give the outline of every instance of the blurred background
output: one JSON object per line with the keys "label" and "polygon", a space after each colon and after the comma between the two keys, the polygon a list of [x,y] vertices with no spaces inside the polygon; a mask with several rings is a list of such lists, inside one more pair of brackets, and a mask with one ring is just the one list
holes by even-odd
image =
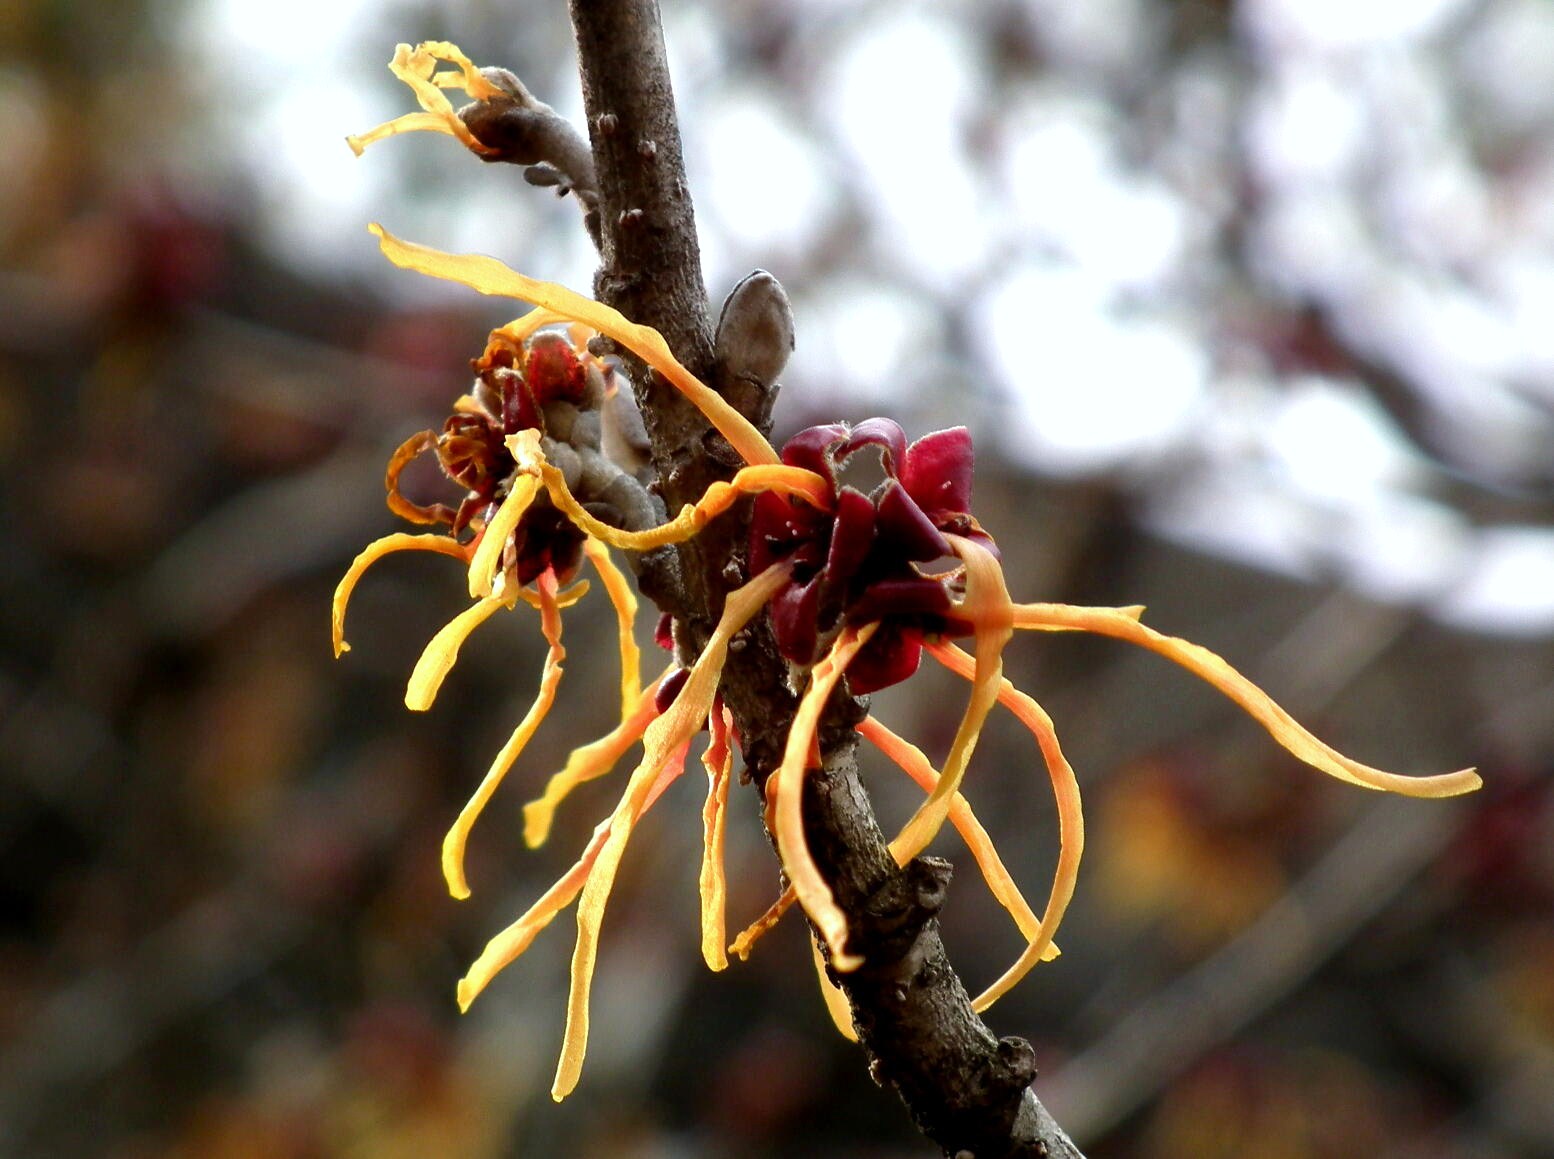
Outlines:
{"label": "blurred background", "polygon": [[[1554,1156],[1554,7],[1545,0],[1001,0],[871,3],[836,0],[665,1],[667,30],[713,300],[756,265],[776,271],[794,297],[800,340],[779,407],[779,429],[888,412],[917,432],[964,421],[978,434],[978,513],[1003,546],[1016,598],[1149,605],[1152,624],[1221,651],[1327,739],[1364,761],[1415,773],[1479,764],[1487,787],[1455,803],[1382,800],[1299,767],[1215,693],[1160,660],[1099,638],[1026,638],[1009,651],[1010,670],[1055,716],[1086,793],[1091,838],[1064,950],[991,1013],[991,1026],[1037,1044],[1043,1097],[1094,1159]],[[376,568],[354,599],[350,656],[330,661],[325,611],[336,580],[361,544],[394,528],[378,482],[389,450],[445,414],[501,305],[389,268],[363,227],[371,219],[424,244],[488,251],[533,274],[586,288],[594,262],[573,208],[427,134],[351,154],[342,139],[412,106],[384,67],[396,41],[450,38],[576,118],[581,108],[563,4],[360,0],[12,0],[0,14],[0,511],[0,1154],[36,1156],[900,1156],[931,1152],[825,1020],[800,926],[790,920],[726,974],[707,974],[695,949],[700,776],[677,786],[634,841],[605,929],[588,1066],[572,1100],[549,1102],[574,927],[564,917],[461,1018],[453,985],[478,950],[569,864],[618,787],[579,793],[540,852],[521,847],[518,810],[573,745],[602,731],[613,695],[612,623],[573,615],[560,706],[473,835],[470,902],[450,901],[437,871],[440,837],[532,693],[542,655],[528,614],[499,617],[471,642],[434,712],[405,712],[401,686],[424,642],[464,601],[448,560],[403,555]],[[1055,852],[1053,809],[1030,741],[1002,719],[986,735],[967,788],[1030,896],[1044,898]],[[962,863],[943,924],[969,986],[996,978],[1019,944],[953,837],[938,850]],[[753,796],[735,794],[730,836],[731,928],[759,914],[777,889]],[[963,695],[948,676],[928,672],[877,700],[882,717],[942,757]],[[887,825],[905,819],[914,794],[882,765],[869,782]]]}

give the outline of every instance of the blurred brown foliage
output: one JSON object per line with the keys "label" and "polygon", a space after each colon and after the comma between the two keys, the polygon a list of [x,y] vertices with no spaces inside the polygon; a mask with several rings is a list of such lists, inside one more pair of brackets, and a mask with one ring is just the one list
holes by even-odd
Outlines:
{"label": "blurred brown foliage", "polygon": [[[356,286],[284,269],[260,242],[242,190],[182,180],[198,117],[162,29],[172,10],[103,3],[13,5],[0,22],[8,62],[0,72],[0,438],[6,547],[0,572],[0,1152],[42,1156],[909,1155],[921,1149],[824,1021],[797,926],[779,931],[748,964],[708,977],[694,954],[695,803],[671,800],[633,856],[604,951],[590,1072],[577,1098],[557,1109],[544,1097],[561,1015],[567,938],[548,938],[465,1019],[456,1016],[452,985],[478,946],[570,859],[595,811],[584,801],[537,855],[520,848],[517,806],[611,700],[576,696],[582,680],[610,681],[609,617],[577,630],[568,708],[540,738],[470,853],[478,903],[449,901],[436,873],[440,836],[539,671],[537,642],[515,626],[475,639],[436,712],[417,718],[399,707],[400,685],[421,645],[459,602],[457,578],[431,559],[380,568],[355,601],[350,663],[329,661],[325,611],[336,578],[360,544],[391,526],[377,487],[387,450],[456,396],[488,314],[386,305]],[[1048,1102],[1100,1158],[1554,1155],[1554,806],[1548,714],[1554,666],[1546,641],[1486,641],[1336,591],[1276,579],[1167,546],[1140,530],[1122,487],[1032,480],[988,457],[978,468],[984,522],[1032,529],[1002,540],[1025,597],[1151,605],[1151,620],[1233,657],[1318,729],[1359,756],[1422,771],[1480,763],[1488,787],[1466,803],[1393,803],[1317,781],[1206,691],[1158,663],[1093,641],[1047,640],[1013,649],[1009,663],[1058,719],[1092,806],[1093,849],[1057,965],[1045,967],[993,1014],[993,1026],[1037,1040]],[[968,788],[1028,889],[1050,872],[1053,825],[1017,730],[991,729]],[[996,909],[962,873],[944,924],[972,984],[991,978],[1015,946]],[[777,887],[752,798],[733,813],[730,920],[760,912]],[[959,712],[948,677],[891,693],[887,711],[941,755]],[[912,797],[881,772],[881,809],[905,814]]]}

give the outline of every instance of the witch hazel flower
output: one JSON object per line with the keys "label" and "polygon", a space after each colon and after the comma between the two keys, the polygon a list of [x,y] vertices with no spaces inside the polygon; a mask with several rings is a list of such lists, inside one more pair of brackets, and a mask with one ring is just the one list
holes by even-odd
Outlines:
{"label": "witch hazel flower", "polygon": [[[449,89],[462,90],[474,100],[490,100],[504,96],[504,89],[497,83],[496,70],[481,70],[456,46],[448,42],[428,41],[415,46],[399,44],[388,67],[393,75],[412,90],[421,109],[392,119],[365,133],[347,137],[347,143],[359,157],[369,145],[386,138],[408,132],[427,131],[442,133],[453,137],[473,152],[483,155],[495,152],[493,148],[479,141],[454,109],[446,94]],[[439,69],[440,64],[450,65],[452,69]]]}
{"label": "witch hazel flower", "polygon": [[[960,534],[992,549],[992,541],[969,514],[973,447],[966,427],[934,432],[908,445],[902,428],[892,420],[874,417],[852,427],[839,423],[812,427],[791,438],[781,450],[782,462],[818,473],[833,491],[832,511],[770,492],[755,499],[750,537],[750,567],[754,573],[783,558],[793,561],[795,573],[773,601],[772,616],[777,644],[784,657],[804,672],[818,659],[817,648],[845,620],[882,624],[849,664],[848,681],[853,694],[865,694],[898,682],[916,672],[925,636],[970,635],[972,625],[955,619],[951,584],[923,567],[954,555],[947,535]],[[886,479],[868,496],[852,486],[838,486],[838,473],[853,455],[877,449]]]}
{"label": "witch hazel flower", "polygon": [[[443,874],[454,897],[470,896],[463,860],[472,827],[555,704],[563,672],[562,613],[589,593],[589,581],[575,578],[585,561],[595,569],[616,611],[621,663],[620,723],[605,736],[579,747],[525,810],[525,841],[534,846],[546,840],[557,808],[578,785],[607,774],[640,744],[643,752],[616,808],[599,825],[574,867],[484,950],[457,989],[465,1010],[498,972],[519,956],[558,914],[576,904],[579,923],[567,1023],[553,1094],[559,1099],[575,1088],[586,1048],[592,974],[605,904],[634,828],[684,769],[692,740],[707,728],[708,799],[703,815],[705,854],[700,880],[704,957],[713,969],[726,967],[723,848],[724,814],[732,765],[733,725],[716,692],[731,640],[765,608],[792,568],[778,562],[729,595],[712,637],[688,668],[673,663],[644,687],[635,637],[636,598],[610,550],[644,551],[684,541],[747,495],[771,491],[826,500],[825,482],[806,470],[785,465],[753,425],[673,358],[659,333],[560,286],[527,278],[486,257],[446,254],[404,242],[373,226],[385,255],[400,266],[530,302],[537,308],[492,334],[473,366],[476,380],[438,431],[420,431],[393,453],[385,479],[390,509],[410,522],[447,526],[446,533],[386,535],[360,552],[337,588],[332,612],[336,655],[348,650],[343,631],[350,597],[367,570],[388,554],[426,550],[458,559],[467,567],[471,605],[432,638],[410,676],[404,700],[413,711],[429,709],[470,633],[496,613],[522,604],[536,609],[549,649],[536,696],[447,835],[443,847]],[[750,465],[663,523],[632,477],[602,456],[598,409],[609,388],[610,372],[586,348],[591,335],[604,334],[638,355],[694,401]],[[447,479],[465,492],[457,505],[419,503],[401,493],[400,478],[411,459],[431,451]]]}
{"label": "witch hazel flower", "polygon": [[[908,445],[895,423],[875,418],[854,427],[834,423],[800,432],[782,449],[783,462],[810,465],[832,485],[831,514],[818,516],[787,497],[760,496],[752,524],[751,561],[784,558],[795,570],[772,606],[774,630],[785,656],[808,666],[808,679],[780,769],[766,784],[790,889],[826,940],[834,966],[844,971],[862,963],[846,949],[846,921],[811,858],[801,825],[802,787],[823,705],[844,674],[852,692],[883,687],[912,675],[923,651],[972,683],[971,696],[936,784],[890,848],[901,864],[923,851],[950,814],[979,735],[995,702],[1003,705],[1031,732],[1044,759],[1059,807],[1060,855],[1046,910],[1020,958],[972,1005],[985,1010],[1053,950],[1052,937],[1071,899],[1084,842],[1078,783],[1044,709],[1002,677],[1002,653],[1016,630],[1081,631],[1116,637],[1155,652],[1212,684],[1260,723],[1279,744],[1309,765],[1358,786],[1426,798],[1470,792],[1481,784],[1474,769],[1412,779],[1355,762],[1311,735],[1259,688],[1215,653],[1142,624],[1143,607],[1103,608],[1012,601],[994,544],[971,513],[972,445],[965,428],[936,432]],[[838,483],[836,467],[860,449],[879,446],[886,479],[869,497]],[[920,752],[870,716],[858,730],[909,773],[925,763]],[[1011,897],[1005,903],[1024,932],[1033,924]],[[944,554],[960,561],[956,569],[929,569]],[[970,654],[950,641],[956,636],[972,638]],[[982,865],[991,885],[999,879],[999,866]],[[764,920],[769,926],[787,897]]]}
{"label": "witch hazel flower", "polygon": [[[882,418],[808,428],[777,451],[747,418],[677,361],[658,332],[557,284],[531,279],[486,256],[448,254],[400,240],[373,224],[384,255],[397,266],[531,304],[531,312],[494,332],[473,365],[475,382],[441,427],[412,436],[392,457],[386,479],[390,509],[411,522],[448,527],[445,533],[386,535],[359,554],[336,591],[333,614],[336,655],[344,651],[344,616],[353,587],[379,558],[405,550],[433,551],[465,564],[472,603],[430,641],[407,683],[407,707],[429,708],[469,634],[499,610],[535,608],[549,649],[534,700],[444,839],[443,871],[453,896],[468,897],[463,856],[473,825],[555,703],[563,673],[562,613],[587,596],[590,582],[576,578],[585,560],[598,573],[618,621],[620,721],[608,734],[577,748],[524,811],[524,837],[532,847],[547,839],[556,811],[577,785],[606,775],[641,745],[617,806],[600,822],[572,868],[484,949],[457,988],[462,1010],[562,912],[575,904],[578,928],[566,1025],[552,1096],[559,1100],[576,1087],[587,1045],[591,983],[605,906],[635,827],[683,770],[694,738],[707,729],[703,856],[699,877],[703,957],[715,971],[749,949],[796,901],[811,919],[833,968],[844,973],[864,963],[848,942],[848,921],[814,859],[801,822],[805,783],[820,759],[817,733],[825,708],[838,689],[859,695],[909,679],[926,654],[970,683],[967,705],[942,766],[871,715],[857,730],[925,790],[925,799],[889,847],[901,866],[924,851],[947,821],[961,834],[992,892],[1024,936],[1026,949],[973,1006],[982,1011],[1056,950],[1053,938],[1073,894],[1084,843],[1078,780],[1041,705],[1003,677],[1002,653],[1019,631],[1077,631],[1113,637],[1157,653],[1219,689],[1305,764],[1359,787],[1421,797],[1455,796],[1480,786],[1475,770],[1409,778],[1355,762],[1315,737],[1221,656],[1143,624],[1143,607],[1103,608],[1013,601],[994,540],[972,513],[973,445],[964,427],[934,432],[909,443],[896,422]],[[723,833],[737,731],[718,691],[735,635],[766,614],[798,697],[779,763],[765,779],[766,817],[790,886],[772,907],[725,948]],[[599,449],[598,407],[611,386],[610,371],[586,349],[590,335],[606,336],[634,354],[695,405],[746,465],[664,521],[639,486]],[[701,654],[643,685],[634,634],[637,600],[611,551],[642,552],[686,541],[752,496],[746,581],[730,593]],[[1060,847],[1048,900],[1039,918],[1011,877],[960,789],[982,730],[999,704],[1032,733],[1057,801]],[[479,73],[452,45],[434,44],[396,52],[394,71],[413,86],[424,108],[359,140],[430,127],[462,138],[440,89],[460,86],[479,98]],[[404,465],[428,451],[462,495],[458,505],[416,503],[399,492]],[[850,458],[877,453],[884,478],[868,495],[841,480]],[[817,970],[838,1028],[851,1033],[850,1016],[816,952]],[[437,61],[454,62],[456,72],[436,73]]]}

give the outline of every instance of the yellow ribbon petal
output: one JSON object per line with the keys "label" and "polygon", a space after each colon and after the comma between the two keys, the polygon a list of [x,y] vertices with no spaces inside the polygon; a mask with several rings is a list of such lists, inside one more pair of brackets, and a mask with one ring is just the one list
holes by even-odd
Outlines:
{"label": "yellow ribbon petal", "polygon": [[[557,608],[564,610],[579,602],[591,589],[590,583],[587,579],[578,581],[568,588],[555,594],[554,601]],[[528,588],[518,588],[504,593],[504,597],[509,595],[537,610],[542,610],[544,605],[540,595]]]}
{"label": "yellow ribbon petal", "polygon": [[559,608],[555,601],[555,573],[548,569],[535,582],[542,600],[541,619],[542,630],[550,645],[535,700],[490,767],[487,773],[445,837],[442,848],[442,869],[452,897],[463,899],[470,895],[464,871],[465,847],[473,825],[509,770],[550,710],[562,675],[562,664],[566,654],[561,642],[562,623]]}
{"label": "yellow ribbon petal", "polygon": [[526,277],[493,258],[482,255],[453,255],[397,239],[375,222],[368,229],[378,238],[383,252],[394,265],[462,284],[486,295],[513,297],[577,321],[624,345],[686,396],[749,464],[777,464],[781,459],[757,428],[721,396],[701,382],[675,359],[663,337],[652,327],[632,323],[616,310],[558,285]]}
{"label": "yellow ribbon petal", "polygon": [[617,615],[618,641],[621,665],[621,720],[630,716],[641,694],[640,653],[634,633],[638,605],[635,593],[623,574],[613,561],[606,545],[590,535],[584,542],[584,552],[600,576]]}
{"label": "yellow ribbon petal", "polygon": [[[347,137],[347,142],[358,157],[369,145],[391,136],[413,131],[433,131],[451,135],[477,154],[487,154],[494,151],[478,141],[458,116],[443,90],[447,88],[461,88],[474,100],[485,100],[504,94],[489,82],[457,47],[448,42],[428,41],[411,48],[408,44],[399,44],[388,67],[395,77],[411,88],[423,111],[394,118],[362,134]],[[458,73],[436,73],[437,61],[452,63],[459,69]]]}
{"label": "yellow ribbon petal", "polygon": [[878,628],[878,622],[861,626],[844,628],[823,658],[811,670],[809,684],[796,711],[789,731],[782,764],[767,781],[767,792],[774,802],[775,835],[781,861],[801,904],[826,941],[834,968],[843,972],[858,968],[864,959],[846,951],[847,921],[810,852],[803,826],[802,795],[821,713],[847,666]]}
{"label": "yellow ribbon petal", "polygon": [[776,925],[792,906],[796,899],[796,893],[790,884],[783,891],[777,900],[758,918],[741,932],[730,945],[728,950],[743,961],[747,960],[755,942]]}
{"label": "yellow ribbon petal", "polygon": [[976,653],[976,674],[967,706],[937,786],[904,827],[898,841],[905,861],[917,856],[930,843],[946,819],[953,797],[959,788],[979,736],[996,698],[1002,671],[1001,653],[1014,630],[1007,611],[1010,603],[1001,568],[994,555],[975,541],[952,535],[947,537],[965,566],[966,594],[956,614],[975,623]]}
{"label": "yellow ribbon petal", "polygon": [[[1000,683],[999,699],[1035,737],[1047,767],[1058,811],[1060,851],[1052,889],[1038,932],[1029,938],[1026,950],[997,982],[975,1000],[972,1007],[979,1012],[988,1008],[1024,977],[1037,961],[1049,960],[1052,940],[1073,897],[1084,846],[1084,825],[1079,787],[1074,771],[1062,752],[1053,723],[1040,704],[1005,680]],[[970,680],[974,675],[974,660],[954,644],[928,644],[929,653],[951,670]]]}
{"label": "yellow ribbon petal", "polygon": [[[1039,935],[1042,926],[1002,861],[990,837],[962,794],[956,793],[950,802],[949,819],[971,852],[991,893],[1010,915],[1028,943]],[[920,749],[906,741],[871,715],[859,724],[858,732],[877,747],[927,792],[931,793],[940,780],[940,776]],[[899,838],[890,845],[898,866],[907,864]],[[1057,958],[1059,951],[1052,945],[1042,960]],[[966,659],[968,673],[972,662],[969,655]]]}
{"label": "yellow ribbon petal", "polygon": [[543,327],[568,321],[564,316],[553,311],[535,308],[519,318],[492,331],[488,340],[488,351],[493,343],[505,342],[516,348],[521,348],[526,340]]}
{"label": "yellow ribbon petal", "polygon": [[336,658],[351,648],[344,638],[344,620],[349,600],[361,576],[378,560],[389,554],[404,551],[427,551],[467,560],[469,553],[467,546],[447,536],[427,534],[419,535],[394,533],[375,540],[358,554],[337,586],[333,597],[331,611],[333,649]]}
{"label": "yellow ribbon petal", "polygon": [[[461,1011],[465,1012],[496,975],[525,951],[538,933],[563,909],[577,897],[610,833],[613,818],[607,818],[598,825],[579,860],[521,917],[489,942],[458,985],[457,998]],[[679,772],[667,767],[647,796],[642,811],[646,814]]]}
{"label": "yellow ribbon petal", "polygon": [[708,791],[703,811],[704,846],[699,881],[702,953],[709,969],[721,972],[728,964],[725,948],[725,915],[727,890],[724,853],[728,798],[733,758],[730,737],[732,722],[730,713],[725,707],[713,714],[711,739],[701,759],[708,775]]}
{"label": "yellow ribbon petal", "polygon": [[830,978],[818,942],[809,938],[812,957],[825,1006],[838,1032],[848,1041],[857,1043],[858,1039],[853,1020],[850,1004],[846,996]]}
{"label": "yellow ribbon petal", "polygon": [[589,998],[602,916],[626,845],[641,810],[645,794],[664,766],[678,753],[680,758],[710,711],[731,638],[761,610],[791,573],[791,563],[774,565],[728,596],[719,622],[671,707],[651,723],[644,736],[644,755],[615,811],[611,833],[589,875],[578,904],[578,938],[573,957],[566,1029],[551,1097],[559,1101],[575,1088],[587,1048]]}
{"label": "yellow ribbon petal", "polygon": [[658,714],[655,702],[657,689],[664,679],[677,666],[671,664],[639,697],[630,714],[606,736],[573,750],[562,770],[551,777],[541,797],[524,806],[524,840],[529,847],[536,848],[546,841],[558,805],[579,785],[605,775],[643,735],[648,726]]}
{"label": "yellow ribbon petal", "polygon": [[526,951],[536,935],[562,910],[572,902],[580,891],[610,832],[611,819],[607,818],[597,825],[589,842],[579,860],[518,919],[489,941],[457,986],[457,999],[461,1012],[467,1012],[473,1002],[499,972]]}
{"label": "yellow ribbon petal", "polygon": [[542,478],[551,500],[573,523],[587,534],[618,548],[641,552],[684,541],[694,536],[713,519],[728,510],[741,496],[766,492],[798,496],[825,511],[831,503],[829,488],[820,476],[805,469],[783,465],[765,465],[743,468],[729,481],[714,481],[696,504],[686,504],[675,518],[655,528],[632,532],[607,525],[590,514],[571,493],[560,470],[549,463],[519,458],[520,470],[532,470]]}
{"label": "yellow ribbon petal", "polygon": [[463,643],[474,630],[502,607],[511,607],[511,602],[502,598],[486,598],[475,603],[439,630],[423,651],[408,681],[404,699],[407,708],[413,711],[426,711],[432,706],[446,676],[456,661]]}
{"label": "yellow ribbon petal", "polygon": [[1366,788],[1416,797],[1436,798],[1460,795],[1480,788],[1482,781],[1474,768],[1430,776],[1411,777],[1388,772],[1351,760],[1311,734],[1260,688],[1214,652],[1182,639],[1163,635],[1121,611],[1101,609],[1073,609],[1058,605],[1033,604],[1013,606],[1015,627],[1036,629],[1073,628],[1125,640],[1162,655],[1216,687],[1262,725],[1277,743],[1305,763],[1340,780]]}
{"label": "yellow ribbon petal", "polygon": [[1144,605],[1117,607],[1094,607],[1047,603],[1011,604],[1010,614],[1016,628],[1049,631],[1079,631],[1094,632],[1103,630],[1096,626],[1110,623],[1119,617],[1138,621],[1146,609]]}
{"label": "yellow ribbon petal", "polygon": [[540,482],[529,475],[519,475],[513,479],[510,492],[482,534],[470,562],[469,571],[469,591],[472,598],[490,596],[493,592],[495,576],[500,568],[502,553],[522,517],[538,492]]}

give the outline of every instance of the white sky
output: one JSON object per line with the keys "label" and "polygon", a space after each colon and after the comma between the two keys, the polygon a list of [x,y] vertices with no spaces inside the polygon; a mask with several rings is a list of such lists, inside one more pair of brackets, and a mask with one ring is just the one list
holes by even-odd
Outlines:
{"label": "white sky", "polygon": [[[1017,462],[1051,475],[1118,472],[1145,485],[1158,465],[1173,490],[1145,487],[1153,525],[1192,544],[1294,575],[1334,574],[1378,599],[1417,603],[1455,625],[1501,632],[1554,632],[1554,534],[1533,528],[1473,529],[1432,497],[1438,479],[1384,412],[1352,383],[1321,379],[1285,381],[1216,364],[1222,299],[1187,290],[1209,284],[1217,198],[1189,165],[1150,166],[1096,81],[1139,67],[1158,49],[1149,6],[1136,0],[1077,5],[1031,0],[1055,63],[1003,105],[992,105],[986,49],[952,7],[905,1],[833,26],[807,93],[780,93],[724,68],[717,18],[682,5],[670,26],[712,295],[758,264],[778,271],[823,259],[850,197],[869,207],[856,265],[794,289],[800,347],[788,375],[791,398],[802,405],[940,415],[950,337],[946,308],[961,311],[980,348],[963,417]],[[1498,203],[1462,143],[1438,65],[1426,50],[1466,9],[1462,0],[1242,0],[1236,27],[1263,65],[1227,132],[1237,134],[1264,193],[1246,233],[1257,271],[1271,286],[1332,304],[1383,358],[1411,370],[1470,454],[1526,465],[1551,455],[1554,355],[1554,198],[1530,194]],[[185,36],[206,63],[206,96],[234,132],[221,136],[258,197],[268,240],[283,257],[317,273],[381,273],[365,224],[381,216],[397,233],[450,249],[486,249],[543,276],[586,287],[593,263],[582,234],[538,193],[518,211],[510,188],[459,162],[443,138],[397,139],[354,159],[342,139],[412,106],[360,69],[382,67],[395,36],[385,34],[378,64],[361,65],[360,29],[383,24],[384,0],[214,0],[190,7]],[[1529,56],[1528,43],[1554,47],[1554,6],[1541,0],[1496,0],[1461,50],[1466,84],[1513,126],[1554,111],[1554,54]],[[1194,99],[1235,111],[1230,75],[1198,72]],[[1550,81],[1536,92],[1503,80],[1513,66]],[[448,294],[447,288],[385,278],[397,293]],[[1554,148],[1547,168],[1524,178],[1554,193]],[[1456,276],[1464,261],[1483,263],[1478,282]],[[978,125],[998,147],[972,149]]]}

